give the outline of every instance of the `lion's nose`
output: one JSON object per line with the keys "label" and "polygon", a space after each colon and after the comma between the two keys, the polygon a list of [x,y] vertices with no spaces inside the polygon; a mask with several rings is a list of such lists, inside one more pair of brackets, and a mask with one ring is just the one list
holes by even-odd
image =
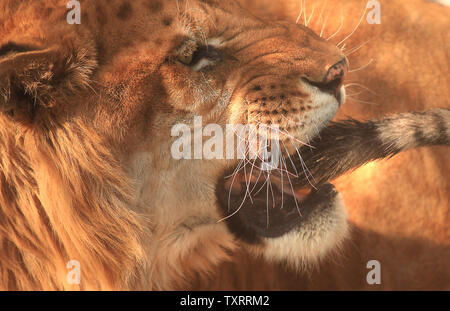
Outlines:
{"label": "lion's nose", "polygon": [[326,74],[321,82],[309,82],[313,85],[317,87],[322,91],[333,95],[337,97],[339,96],[341,86],[344,80],[345,75],[347,71],[347,61],[345,57],[342,60],[335,64],[329,67]]}
{"label": "lion's nose", "polygon": [[326,85],[329,89],[335,93],[342,83],[346,72],[347,70],[347,61],[345,57],[344,59],[330,67],[324,79],[324,85]]}

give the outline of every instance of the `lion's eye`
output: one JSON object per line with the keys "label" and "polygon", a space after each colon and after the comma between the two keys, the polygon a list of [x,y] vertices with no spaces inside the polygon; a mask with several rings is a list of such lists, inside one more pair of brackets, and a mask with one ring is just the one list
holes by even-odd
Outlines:
{"label": "lion's eye", "polygon": [[222,55],[219,50],[214,47],[210,45],[198,45],[190,40],[184,44],[178,53],[178,61],[182,63],[187,66],[191,67],[193,70],[198,71],[208,66],[216,64],[222,60]]}
{"label": "lion's eye", "polygon": [[222,55],[219,50],[212,46],[208,45],[209,46],[201,46],[194,52],[192,60],[190,65],[193,69],[193,70],[197,71],[208,66],[213,65],[221,61],[222,59]]}

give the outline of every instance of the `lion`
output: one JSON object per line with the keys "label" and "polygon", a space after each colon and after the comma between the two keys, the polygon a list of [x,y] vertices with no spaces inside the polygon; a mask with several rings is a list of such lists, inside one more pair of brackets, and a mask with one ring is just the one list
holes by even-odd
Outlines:
{"label": "lion", "polygon": [[[171,152],[175,139],[172,129],[179,124],[192,125],[193,118],[202,117],[202,125],[215,124],[223,127],[228,124],[265,125],[279,135],[284,159],[314,142],[341,110],[345,112],[349,95],[344,83],[352,73],[366,71],[353,69],[349,53],[341,45],[325,39],[309,25],[258,17],[247,10],[245,6],[256,12],[262,8],[248,2],[208,0],[117,0],[79,1],[79,23],[68,23],[67,0],[21,1],[5,0],[0,6],[0,290],[150,290],[185,289],[193,286],[195,277],[213,275],[220,263],[231,259],[240,250],[299,269],[318,264],[327,255],[343,247],[350,234],[347,212],[364,199],[382,234],[396,232],[383,217],[405,217],[397,228],[421,226],[422,237],[431,237],[438,245],[448,237],[445,228],[448,162],[434,163],[449,150],[428,148],[398,157],[391,169],[366,166],[335,184],[322,183],[310,191],[293,186],[286,191],[281,185],[283,178],[272,178],[274,202],[286,197],[286,210],[299,212],[294,223],[274,207],[265,224],[260,212],[241,214],[235,204],[249,188],[260,185],[253,175],[243,177],[240,168],[243,162],[247,173],[246,159],[175,159]],[[450,119],[446,109],[388,119],[386,129],[394,130],[398,124],[411,119],[421,138],[411,136],[418,145],[449,144]],[[437,107],[448,92],[443,84],[435,98],[430,89],[404,90],[395,109],[414,110]],[[425,169],[413,158],[422,154],[429,183],[412,187],[399,181],[403,171],[420,172]],[[438,63],[435,71],[426,63],[415,62],[416,69],[429,83],[446,75]],[[370,203],[357,185],[369,182],[378,195],[376,203]],[[388,198],[409,195],[393,212],[372,207],[391,207]],[[437,7],[430,15],[437,29],[447,22]],[[268,202],[269,190],[252,197],[258,209]],[[384,189],[379,179],[394,175],[399,184]],[[406,133],[399,131],[392,138],[383,131],[373,134],[378,138],[400,140]],[[443,125],[431,134],[426,129],[439,119]],[[73,280],[70,269],[75,262],[80,275]],[[432,212],[420,226],[412,220]],[[395,111],[373,110],[372,118]],[[432,269],[448,270],[447,265],[434,262]],[[418,202],[427,202],[431,210],[416,208]],[[371,170],[384,171],[383,177],[368,175]],[[431,283],[443,275],[429,273]],[[444,257],[449,250],[445,248],[434,253]],[[242,216],[252,226],[242,226]],[[394,281],[386,286],[404,287]],[[357,110],[351,116],[360,117],[362,112]],[[345,276],[339,284],[349,284]],[[294,5],[288,1],[279,7]],[[392,9],[400,5],[392,0]],[[285,166],[287,174],[295,174]],[[411,5],[421,8],[418,1]]]}

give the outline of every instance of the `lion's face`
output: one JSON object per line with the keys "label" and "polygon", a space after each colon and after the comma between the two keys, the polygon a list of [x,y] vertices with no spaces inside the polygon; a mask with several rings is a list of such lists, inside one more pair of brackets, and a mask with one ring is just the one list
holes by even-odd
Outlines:
{"label": "lion's face", "polygon": [[[230,124],[279,125],[282,134],[287,132],[296,139],[305,142],[317,134],[318,130],[332,118],[343,101],[343,93],[340,87],[346,67],[346,60],[338,48],[328,43],[303,26],[285,23],[273,23],[255,18],[242,9],[233,1],[223,3],[211,1],[203,2],[188,2],[186,7],[180,9],[167,3],[159,13],[166,28],[162,40],[167,46],[167,50],[161,56],[158,69],[161,87],[156,106],[164,112],[171,111],[169,119],[164,113],[160,114],[170,128],[177,122],[185,122],[194,116],[202,116],[204,124],[213,123],[221,125]],[[169,25],[168,18],[163,19],[173,11],[178,12]],[[158,136],[171,132],[165,128],[162,132],[158,130]],[[286,136],[281,139],[291,146]],[[155,26],[149,26],[149,32]]]}
{"label": "lion's face", "polygon": [[[152,235],[148,252],[155,263],[169,255],[181,259],[188,253],[185,248],[197,249],[201,244],[208,248],[200,255],[217,262],[219,255],[214,252],[222,246],[234,248],[236,238],[254,244],[268,256],[292,260],[315,258],[334,245],[345,234],[345,213],[338,201],[331,202],[327,207],[303,209],[302,202],[306,197],[291,186],[280,184],[280,179],[270,179],[272,189],[254,194],[255,215],[247,205],[247,217],[238,224],[219,222],[228,214],[227,207],[235,209],[247,195],[248,189],[262,184],[257,174],[243,167],[251,162],[238,159],[173,159],[170,150],[175,139],[171,134],[174,126],[181,123],[192,127],[194,117],[202,117],[203,125],[216,124],[223,128],[228,124],[263,125],[278,129],[283,162],[296,155],[296,149],[311,140],[334,116],[346,97],[341,86],[347,68],[346,59],[340,50],[303,26],[262,20],[251,15],[233,1],[150,1],[109,1],[81,2],[81,25],[68,25],[65,20],[64,5],[22,3],[21,14],[28,12],[28,22],[15,25],[12,21],[17,14],[17,5],[9,4],[11,16],[0,25],[2,53],[1,70],[10,78],[2,83],[4,102],[2,108],[5,116],[14,126],[41,129],[81,120],[102,138],[134,185],[132,210],[150,215]],[[275,210],[283,204],[288,214],[273,214],[275,230],[270,231],[271,221],[242,230],[242,221],[260,217],[261,211],[269,208],[269,197]],[[231,173],[232,181],[223,178]],[[269,234],[263,234],[266,224]],[[293,225],[292,218],[300,221]],[[155,253],[157,247],[165,249]]]}
{"label": "lion's face", "polygon": [[[162,222],[176,223],[176,229],[185,226],[199,230],[221,227],[224,222],[217,224],[219,220],[227,219],[228,229],[238,238],[257,245],[264,244],[264,253],[272,258],[283,257],[291,251],[297,258],[292,262],[319,257],[345,235],[345,213],[338,199],[332,197],[327,208],[308,208],[303,203],[307,196],[299,194],[293,186],[253,167],[259,161],[232,159],[194,159],[174,160],[170,155],[174,140],[171,130],[179,123],[188,125],[192,132],[190,144],[194,139],[194,117],[202,117],[202,125],[217,124],[224,130],[227,124],[265,125],[271,129],[277,126],[283,156],[279,168],[287,171],[289,156],[298,157],[298,148],[317,135],[333,117],[346,96],[341,86],[347,66],[345,58],[339,49],[302,26],[288,23],[274,23],[253,17],[233,2],[190,2],[181,4],[168,3],[158,12],[159,22],[165,25],[161,46],[168,48],[163,53],[158,46],[159,59],[152,74],[157,80],[158,89],[153,91],[150,103],[154,110],[148,131],[141,140],[148,142],[148,148],[134,154],[132,166],[134,177],[145,171],[152,175],[140,184],[142,205],[149,205]],[[243,208],[249,213],[238,221],[234,213]],[[266,179],[270,181],[270,191],[263,186]],[[265,213],[269,208],[278,211],[283,206],[282,212]],[[154,166],[160,173],[155,178]],[[149,84],[142,84],[144,93]],[[249,206],[243,205],[243,201],[250,202]],[[195,151],[190,149],[193,159]]]}

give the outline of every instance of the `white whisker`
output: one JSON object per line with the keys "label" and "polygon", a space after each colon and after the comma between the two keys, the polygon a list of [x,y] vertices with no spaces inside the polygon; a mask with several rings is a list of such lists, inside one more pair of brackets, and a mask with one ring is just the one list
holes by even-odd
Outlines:
{"label": "white whisker", "polygon": [[341,8],[341,22],[339,27],[335,33],[334,33],[325,40],[328,41],[339,33],[343,26],[344,22],[344,20],[342,10],[342,5]]}
{"label": "white whisker", "polygon": [[362,92],[352,93],[347,93],[346,96],[349,97],[356,96],[361,94],[364,92],[360,91]]}
{"label": "white whisker", "polygon": [[279,128],[275,128],[267,124],[264,124],[258,121],[256,121],[257,123],[262,124],[267,127],[273,130],[274,131],[281,133],[294,140],[303,145],[310,146],[308,147],[314,148],[314,147],[309,145],[309,144],[303,142],[296,138],[288,132],[286,131],[280,130]]}
{"label": "white whisker", "polygon": [[[281,183],[281,209],[283,209],[284,205],[284,194],[283,177],[283,172],[282,170],[280,171],[281,177],[281,181],[280,179]],[[281,166],[281,168],[284,161],[284,158],[282,154],[281,157],[281,164],[282,162]],[[287,171],[287,167],[285,166],[286,171]]]}
{"label": "white whisker", "polygon": [[300,0],[300,12],[296,20],[296,24],[298,24],[301,17],[303,13],[303,2],[304,1]]}
{"label": "white whisker", "polygon": [[327,4],[328,0],[325,0],[323,3],[319,16],[318,21],[317,19],[317,23],[320,23],[322,21],[323,15],[324,10]]}
{"label": "white whisker", "polygon": [[304,0],[303,3],[304,15],[303,13],[304,19],[304,25],[307,26],[307,22],[306,18],[307,14],[306,7],[306,0]]}
{"label": "white whisker", "polygon": [[340,42],[336,45],[338,46],[345,42],[348,39],[354,34],[359,27],[362,21],[365,16],[367,9],[367,4],[362,15],[358,23],[351,33],[347,36]]}
{"label": "white whisker", "polygon": [[357,47],[351,50],[347,53],[345,55],[346,57],[356,52],[357,51],[369,42],[372,40],[370,39],[368,40]]}
{"label": "white whisker", "polygon": [[267,178],[267,183],[266,200],[266,208],[267,218],[266,220],[267,224],[267,229],[269,226],[269,202],[268,204],[269,198],[268,200],[269,190],[268,192],[270,182],[269,175]]}
{"label": "white whisker", "polygon": [[308,19],[307,23],[306,24],[307,27],[309,23],[314,14],[315,10],[315,6],[314,6],[311,14],[309,18]]}
{"label": "white whisker", "polygon": [[288,181],[290,185],[292,192],[292,196],[293,194],[295,204],[300,217],[303,217],[301,213],[300,209],[298,205],[297,199],[295,193],[295,191],[290,178],[288,175]]}
{"label": "white whisker", "polygon": [[362,70],[366,68],[372,63],[374,59],[372,57],[368,63],[356,69],[353,69],[348,71],[349,73],[356,72]]}
{"label": "white whisker", "polygon": [[330,12],[328,12],[325,19],[323,24],[322,25],[321,31],[320,33],[320,37],[323,37],[323,35],[328,19],[330,15]]}
{"label": "white whisker", "polygon": [[348,100],[354,101],[358,103],[360,103],[372,105],[379,105],[378,103],[366,101],[357,99],[352,97],[347,97],[350,99]]}
{"label": "white whisker", "polygon": [[[299,176],[298,172],[296,168],[290,155],[289,156],[289,152],[286,146],[283,141],[283,145],[287,155],[288,155],[288,157],[294,170],[296,175],[294,175],[291,173],[295,178],[298,178]],[[289,172],[289,171],[286,166],[286,171]]]}
{"label": "white whisker", "polygon": [[230,207],[231,193],[232,187],[234,183],[235,179],[237,175],[237,172],[236,172],[233,177],[232,182],[229,189],[228,200],[228,211],[230,211]]}
{"label": "white whisker", "polygon": [[351,83],[344,85],[345,88],[353,86],[357,86],[362,88],[366,90],[374,95],[377,95],[378,97],[378,93],[377,93],[373,91],[367,87],[361,84],[357,83]]}
{"label": "white whisker", "polygon": [[[259,192],[263,189],[267,182],[267,176],[266,179],[264,183],[263,184],[254,195],[256,196]],[[267,175],[265,171],[264,173]]]}
{"label": "white whisker", "polygon": [[311,183],[310,178],[309,180],[308,174],[311,176],[315,184],[316,182],[314,177],[312,174],[306,166],[306,165],[303,160],[298,149],[298,148],[292,140],[291,144],[292,143],[296,151],[302,166],[304,172],[308,182],[313,188],[317,190],[317,189],[313,183]]}

